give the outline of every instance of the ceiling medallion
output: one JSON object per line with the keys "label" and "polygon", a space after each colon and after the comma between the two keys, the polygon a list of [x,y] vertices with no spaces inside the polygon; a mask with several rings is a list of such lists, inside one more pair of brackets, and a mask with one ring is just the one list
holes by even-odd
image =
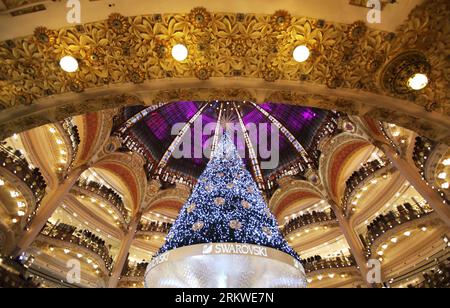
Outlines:
{"label": "ceiling medallion", "polygon": [[273,28],[277,31],[283,31],[287,29],[289,27],[291,19],[291,15],[285,10],[278,10],[272,15],[271,20],[271,24]]}
{"label": "ceiling medallion", "polygon": [[211,15],[205,8],[201,7],[197,7],[193,9],[192,9],[188,16],[189,19],[192,24],[197,28],[206,28],[209,24],[211,21]]}
{"label": "ceiling medallion", "polygon": [[77,93],[80,93],[84,91],[84,87],[81,81],[79,80],[73,80],[71,81],[70,81],[68,86],[69,86],[70,91]]}
{"label": "ceiling medallion", "polygon": [[169,48],[169,43],[166,41],[161,40],[159,39],[155,39],[155,45],[154,50],[159,58],[164,58],[168,54]]}
{"label": "ceiling medallion", "polygon": [[342,78],[334,76],[332,76],[327,79],[327,86],[332,89],[335,89],[341,87],[343,85],[344,81]]}
{"label": "ceiling medallion", "polygon": [[358,21],[350,25],[347,35],[350,40],[354,41],[362,39],[365,35],[367,31],[367,27],[365,23],[361,21]]}
{"label": "ceiling medallion", "polygon": [[263,71],[263,76],[264,80],[268,82],[273,82],[280,78],[278,77],[280,76],[279,71],[275,68],[265,68],[267,69]]}
{"label": "ceiling medallion", "polygon": [[386,60],[386,58],[385,56],[381,54],[377,54],[370,60],[368,62],[366,67],[368,72],[373,73],[377,71],[382,67]]}
{"label": "ceiling medallion", "polygon": [[195,68],[195,75],[198,79],[202,80],[206,80],[210,78],[211,71],[207,65],[200,65]]}
{"label": "ceiling medallion", "polygon": [[55,43],[56,39],[54,31],[50,30],[45,27],[37,27],[34,32],[34,36],[39,44],[51,46],[52,45]]}
{"label": "ceiling medallion", "polygon": [[204,224],[202,221],[198,221],[200,222],[196,222],[192,227],[192,230],[196,232],[201,230],[202,228],[203,230]]}
{"label": "ceiling medallion", "polygon": [[233,41],[231,48],[232,55],[239,57],[245,56],[246,53],[248,49],[245,41],[241,39],[238,39]]}
{"label": "ceiling medallion", "polygon": [[231,228],[235,230],[240,230],[242,228],[242,224],[237,220],[231,220],[229,224],[230,228]]}
{"label": "ceiling medallion", "polygon": [[133,71],[129,72],[129,77],[130,81],[134,83],[135,84],[140,84],[144,82],[145,80],[145,74],[143,71],[139,70],[131,70]]}
{"label": "ceiling medallion", "polygon": [[108,20],[108,24],[109,28],[113,30],[115,33],[122,34],[126,33],[129,27],[129,25],[125,17],[120,14],[116,13],[113,13],[109,15]]}
{"label": "ceiling medallion", "polygon": [[409,86],[409,82],[412,77],[418,74],[429,75],[431,71],[431,66],[425,56],[420,51],[412,50],[400,54],[386,65],[381,75],[381,83],[384,89],[394,94],[403,95],[411,94],[414,90]]}
{"label": "ceiling medallion", "polygon": [[106,54],[103,48],[99,47],[92,48],[94,49],[89,50],[88,55],[87,57],[90,64],[99,64],[103,62]]}

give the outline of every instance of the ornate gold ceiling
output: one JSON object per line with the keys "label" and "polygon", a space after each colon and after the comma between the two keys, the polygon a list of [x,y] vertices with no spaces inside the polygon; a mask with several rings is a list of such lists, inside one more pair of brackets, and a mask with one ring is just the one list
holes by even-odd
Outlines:
{"label": "ornate gold ceiling", "polygon": [[[365,114],[363,103],[355,99],[333,97],[333,90],[353,90],[350,96],[374,94],[398,98],[395,102],[419,107],[444,123],[449,113],[448,88],[450,66],[447,52],[450,34],[448,24],[450,8],[446,0],[433,0],[417,8],[395,34],[371,29],[362,22],[347,24],[334,23],[323,20],[291,15],[286,11],[278,11],[271,15],[264,15],[210,12],[202,8],[194,8],[189,14],[162,14],[128,17],[111,13],[108,20],[60,29],[37,28],[32,36],[0,42],[0,109],[5,109],[18,110],[66,93],[82,93],[90,89],[115,87],[120,84],[144,84],[166,79],[175,80],[195,78],[202,81],[222,79],[266,81],[265,88],[271,88],[271,83],[296,82],[300,84],[322,86],[330,90],[326,96],[289,90],[272,93],[267,99],[337,109],[353,114]],[[399,55],[416,49],[431,68],[431,85],[423,91],[415,93],[401,91],[393,84],[385,84],[395,78],[391,70],[385,68],[386,64]],[[430,120],[393,111],[397,106],[380,106],[369,111],[368,115],[381,119],[396,122],[437,139],[448,142],[448,134]],[[171,89],[160,91],[151,101],[185,99],[191,96],[190,90]],[[63,55],[72,55],[80,61],[80,71],[68,75],[60,69],[58,62]],[[312,50],[312,56],[307,62],[299,64],[292,59],[292,50],[299,44],[305,44]],[[170,55],[171,47],[178,43],[185,44],[189,50],[189,58],[183,62],[177,62]],[[64,116],[90,111],[90,102],[84,108],[63,109]],[[103,109],[114,100],[114,106],[127,104],[122,95],[119,100],[109,98],[97,108]],[[18,128],[2,120],[0,126],[6,135]],[[233,94],[246,99],[257,99],[242,89]],[[46,123],[46,119],[37,117],[27,120],[36,125]],[[27,119],[22,118],[17,126],[26,126]]]}

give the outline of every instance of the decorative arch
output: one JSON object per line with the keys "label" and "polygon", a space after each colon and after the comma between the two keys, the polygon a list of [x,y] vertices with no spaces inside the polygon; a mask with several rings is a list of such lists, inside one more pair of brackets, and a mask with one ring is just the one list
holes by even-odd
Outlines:
{"label": "decorative arch", "polygon": [[143,201],[144,201],[147,185],[147,178],[143,167],[144,161],[142,157],[135,153],[122,153],[116,152],[106,156],[92,166],[93,167],[106,170],[113,173],[119,177],[127,189],[132,201],[132,210],[133,214],[137,213],[141,207]]}
{"label": "decorative arch", "polygon": [[323,145],[323,150],[322,152],[327,154],[320,157],[319,171],[323,185],[329,196],[336,201],[339,200],[340,196],[338,196],[338,185],[343,179],[340,178],[340,174],[346,163],[350,161],[353,155],[359,151],[371,145],[369,141],[359,136],[348,133],[342,133],[327,141],[327,143]]}
{"label": "decorative arch", "polygon": [[297,180],[290,179],[283,181],[283,182],[280,188],[276,191],[272,197],[269,202],[269,206],[272,211],[277,218],[281,219],[286,211],[288,211],[298,200],[307,199],[324,199],[323,195],[319,189],[311,183],[307,181],[301,180]]}

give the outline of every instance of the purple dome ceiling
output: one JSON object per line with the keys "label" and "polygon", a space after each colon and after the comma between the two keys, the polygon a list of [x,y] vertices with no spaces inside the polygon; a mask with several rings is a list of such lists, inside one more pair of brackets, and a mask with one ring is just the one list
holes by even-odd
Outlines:
{"label": "purple dome ceiling", "polygon": [[[232,123],[241,128],[254,124],[257,128],[256,133],[257,138],[250,141],[235,136],[234,141],[240,153],[245,153],[244,160],[246,166],[257,178],[256,165],[270,159],[263,159],[258,151],[259,147],[257,143],[267,130],[268,150],[271,149],[271,123],[282,129],[277,132],[279,139],[279,161],[274,168],[260,169],[262,182],[270,181],[287,170],[295,169],[295,173],[299,173],[315,165],[318,157],[317,146],[315,139],[318,132],[326,125],[336,120],[337,116],[335,112],[313,108],[291,105],[268,103],[258,105],[248,102],[174,102],[151,107],[137,106],[124,108],[121,116],[124,123],[119,130],[127,146],[143,154],[149,162],[148,169],[149,177],[182,177],[190,183],[194,183],[204,170],[209,160],[205,155],[199,155],[205,148],[209,154],[214,139],[216,123]],[[192,158],[175,158],[171,151],[172,147],[182,144],[191,137],[190,149],[179,148],[185,153],[190,151]],[[177,124],[179,128],[185,127],[184,133],[180,135],[176,143],[178,131],[172,131]],[[252,163],[249,147],[253,147],[257,158]],[[306,157],[300,156],[299,147],[303,149]],[[204,127],[210,127],[209,131],[204,131]]]}

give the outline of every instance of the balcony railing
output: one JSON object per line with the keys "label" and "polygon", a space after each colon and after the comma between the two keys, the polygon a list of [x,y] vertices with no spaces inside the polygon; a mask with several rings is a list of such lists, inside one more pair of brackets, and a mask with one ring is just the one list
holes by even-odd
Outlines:
{"label": "balcony railing", "polygon": [[131,265],[129,263],[124,269],[122,273],[122,277],[133,278],[143,278],[145,274],[147,267],[149,263],[145,262],[141,263]]}
{"label": "balcony railing", "polygon": [[416,139],[415,145],[413,153],[413,160],[415,163],[418,169],[424,172],[425,167],[426,163],[432,152],[436,144],[427,138],[418,136]]}
{"label": "balcony railing", "polygon": [[77,155],[80,142],[80,138],[77,126],[73,124],[72,120],[70,119],[66,119],[56,124],[62,130],[64,134],[67,138],[69,142],[70,149],[72,154],[71,156],[71,160],[69,166],[73,166],[73,164],[75,160]]}
{"label": "balcony railing", "polygon": [[76,185],[80,188],[95,194],[99,196],[107,202],[112,205],[115,210],[121,215],[125,222],[129,222],[129,212],[126,208],[122,199],[119,194],[114,191],[113,189],[92,181],[88,182],[89,181],[78,181]]}
{"label": "balcony railing", "polygon": [[405,203],[405,204],[398,206],[396,210],[391,211],[385,214],[379,216],[372,221],[367,227],[367,231],[365,235],[359,235],[367,250],[366,254],[369,258],[372,254],[371,247],[377,239],[390,230],[396,227],[406,223],[414,220],[419,219],[433,212],[433,210],[427,205],[416,205],[414,206],[409,203]]}
{"label": "balcony railing", "polygon": [[388,165],[384,162],[381,162],[377,160],[373,160],[363,165],[360,169],[356,171],[347,179],[346,183],[346,187],[341,201],[345,212],[347,212],[348,208],[348,204],[352,195],[356,188],[367,179],[373,177],[374,173],[382,169]]}
{"label": "balcony railing", "polygon": [[329,222],[330,223],[337,222],[335,213],[331,210],[327,211],[319,212],[314,211],[310,213],[305,214],[292,219],[287,223],[283,226],[282,231],[283,236],[287,236],[291,233],[301,228],[315,224],[321,224]]}
{"label": "balcony railing", "polygon": [[38,288],[39,284],[28,274],[26,269],[23,265],[9,259],[0,257],[0,288]]}
{"label": "balcony railing", "polygon": [[37,168],[31,168],[28,163],[19,151],[13,151],[13,149],[0,145],[0,166],[4,168],[13,174],[27,185],[33,193],[36,201],[36,205],[34,211],[35,212],[39,206],[41,201],[45,195],[45,192],[47,185],[39,169]]}
{"label": "balcony railing", "polygon": [[113,259],[110,254],[105,241],[91,232],[87,230],[82,230],[78,229],[74,226],[69,225],[61,223],[61,224],[54,225],[48,222],[41,232],[41,235],[58,240],[66,242],[80,246],[85,248],[89,250],[93,253],[99,256],[104,262],[106,267],[110,272],[112,269]]}
{"label": "balcony railing", "polygon": [[166,234],[169,232],[172,227],[171,223],[164,222],[160,222],[150,221],[152,222],[145,221],[141,221],[138,226],[138,232],[147,232],[151,233],[154,232]]}
{"label": "balcony railing", "polygon": [[325,259],[322,259],[319,257],[310,258],[304,261],[304,266],[306,274],[307,273],[329,269],[339,269],[343,268],[356,267],[356,262],[352,255],[348,257],[341,257]]}
{"label": "balcony railing", "polygon": [[411,270],[387,281],[386,280],[386,285],[393,287],[405,286],[409,288],[450,288],[450,248],[447,244],[445,248],[432,256],[428,257],[414,266]]}

